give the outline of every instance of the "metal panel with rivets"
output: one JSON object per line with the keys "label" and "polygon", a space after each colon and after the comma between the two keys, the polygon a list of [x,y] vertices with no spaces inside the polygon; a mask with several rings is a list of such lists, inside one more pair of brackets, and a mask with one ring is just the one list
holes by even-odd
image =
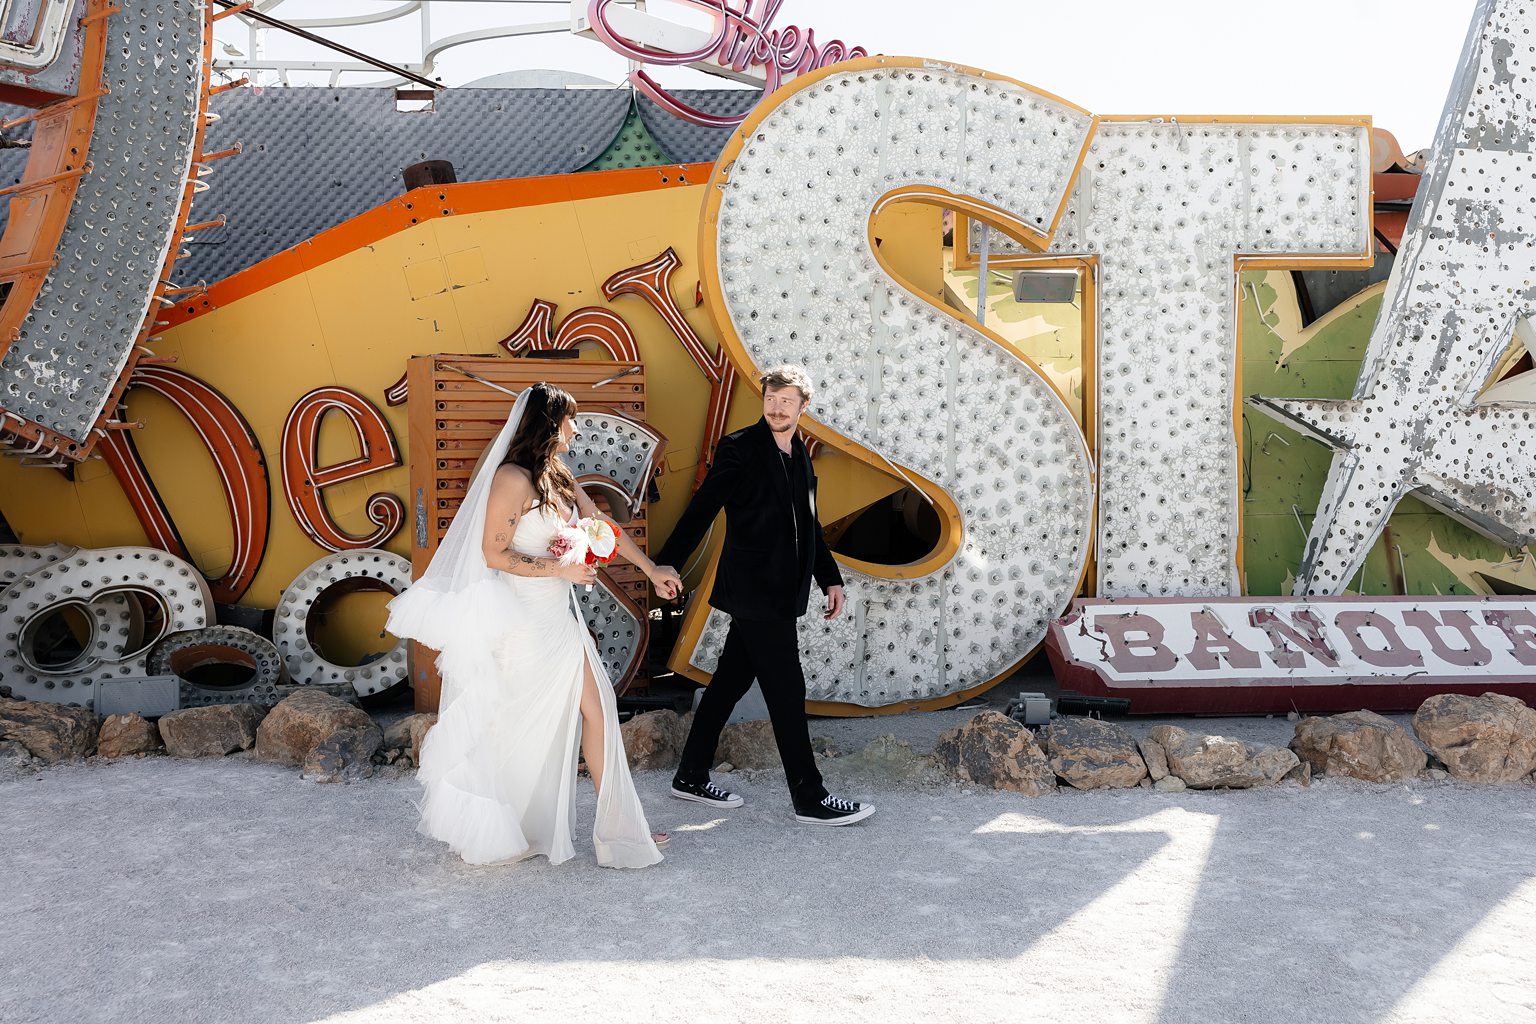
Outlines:
{"label": "metal panel with rivets", "polygon": [[[154,549],[137,546],[78,550],[21,576],[0,594],[0,677],[21,698],[91,706],[97,681],[146,675],[149,651],[158,640],[173,633],[204,628],[212,615],[213,604],[206,580],[191,563]],[[60,666],[39,664],[30,643],[37,629],[47,620],[72,607],[83,611],[92,627],[80,656]]]}
{"label": "metal panel with rivets", "polygon": [[1523,0],[1480,0],[1427,166],[1352,398],[1328,401],[1270,397],[1252,399],[1256,406],[1337,449],[1294,585],[1296,595],[1341,593],[1361,566],[1400,498],[1410,492],[1490,537],[1513,547],[1536,540],[1536,432],[1530,404],[1478,399],[1520,321],[1536,312],[1536,225],[1529,199],[1536,186],[1536,133],[1531,114],[1536,97],[1535,6]]}
{"label": "metal panel with rivets", "polygon": [[57,252],[57,259],[19,332],[0,360],[0,408],[88,449],[91,435],[128,366],[177,230],[198,140],[204,82],[203,62],[205,5],[199,0],[120,0],[110,17],[103,83],[111,91],[100,97],[90,151],[90,169],[81,179]]}
{"label": "metal panel with rivets", "polygon": [[397,639],[381,657],[360,665],[342,665],[329,660],[310,634],[311,614],[318,603],[354,592],[385,592],[396,596],[410,586],[410,560],[383,549],[358,549],[325,555],[306,568],[283,593],[275,612],[272,637],[292,681],[298,685],[350,686],[361,696],[373,695],[407,679],[407,642]]}

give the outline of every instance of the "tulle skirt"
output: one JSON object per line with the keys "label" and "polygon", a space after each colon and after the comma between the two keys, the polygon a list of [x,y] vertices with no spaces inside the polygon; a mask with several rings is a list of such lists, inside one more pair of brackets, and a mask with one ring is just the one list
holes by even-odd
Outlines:
{"label": "tulle skirt", "polygon": [[492,864],[541,855],[558,864],[576,855],[572,835],[584,665],[592,668],[603,710],[603,786],[597,800],[593,839],[598,864],[611,867],[644,867],[661,861],[628,769],[611,684],[577,606],[571,584],[558,578],[528,578],[501,574],[452,595],[412,587],[391,603],[390,632],[414,637],[442,652],[436,661],[443,680],[439,719],[422,744],[418,779],[422,784],[420,832],[444,842],[470,864]]}

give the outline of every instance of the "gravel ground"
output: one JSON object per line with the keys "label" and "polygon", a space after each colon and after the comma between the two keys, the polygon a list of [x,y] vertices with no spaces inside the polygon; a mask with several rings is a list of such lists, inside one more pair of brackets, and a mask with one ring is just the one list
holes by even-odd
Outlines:
{"label": "gravel ground", "polygon": [[[7,939],[0,963],[0,1022],[336,1022],[597,1021],[890,1022],[920,1020],[1307,1022],[1536,1021],[1536,786],[1478,787],[1446,781],[1380,787],[1341,779],[1243,793],[1070,792],[1043,799],[936,785],[898,762],[855,754],[872,737],[890,733],[924,753],[939,733],[973,711],[882,719],[813,721],[812,730],[846,752],[826,769],[834,790],[877,802],[881,811],[860,827],[814,830],[792,823],[781,777],[765,773],[731,775],[747,806],[726,813],[667,799],[665,774],[636,776],[654,826],[675,834],[664,864],[639,873],[598,870],[589,843],[592,795],[581,791],[577,860],[554,868],[541,861],[500,868],[469,868],[414,832],[413,782],[399,774],[338,787],[304,783],[295,772],[249,760],[86,762],[0,780],[0,861],[9,866],[0,904]],[[1181,724],[1259,742],[1285,743],[1292,727],[1282,719],[1181,720]]]}

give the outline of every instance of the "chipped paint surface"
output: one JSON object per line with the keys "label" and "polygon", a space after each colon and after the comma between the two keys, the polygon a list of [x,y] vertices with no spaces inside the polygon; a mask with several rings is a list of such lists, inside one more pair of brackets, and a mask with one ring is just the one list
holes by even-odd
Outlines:
{"label": "chipped paint surface", "polygon": [[1516,547],[1536,538],[1533,479],[1536,469],[1536,438],[1529,405],[1477,401],[1521,320],[1536,307],[1536,249],[1526,196],[1536,184],[1536,154],[1532,154],[1532,86],[1536,65],[1526,37],[1536,25],[1536,8],[1516,0],[1481,0],[1420,191],[1352,399],[1344,400],[1255,398],[1256,406],[1337,448],[1295,586],[1296,594],[1338,594],[1358,570],[1400,499],[1410,492],[1500,543]]}

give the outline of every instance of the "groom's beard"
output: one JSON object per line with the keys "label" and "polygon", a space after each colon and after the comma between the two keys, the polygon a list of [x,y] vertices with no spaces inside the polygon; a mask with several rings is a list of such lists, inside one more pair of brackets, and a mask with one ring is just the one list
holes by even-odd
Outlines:
{"label": "groom's beard", "polygon": [[768,424],[773,432],[781,435],[794,432],[796,422],[795,418],[791,417],[780,421],[770,417],[767,420]]}

